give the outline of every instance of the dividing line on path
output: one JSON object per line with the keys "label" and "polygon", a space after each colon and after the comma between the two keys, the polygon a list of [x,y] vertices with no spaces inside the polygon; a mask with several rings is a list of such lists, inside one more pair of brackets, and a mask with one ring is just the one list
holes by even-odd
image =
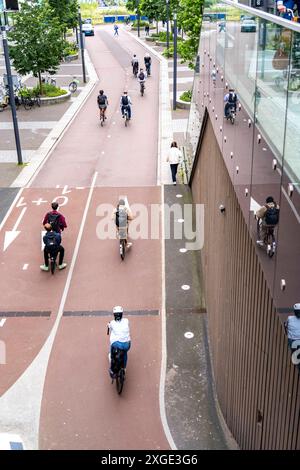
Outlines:
{"label": "dividing line on path", "polygon": [[[111,310],[107,311],[65,311],[63,312],[63,316],[85,316],[89,317],[94,316],[92,317],[99,316],[111,316]],[[158,316],[159,314],[159,310],[145,310],[127,311],[126,309],[126,316]]]}
{"label": "dividing line on path", "polygon": [[[14,384],[0,397],[0,420],[2,428],[8,427],[18,433],[24,441],[27,449],[38,449],[39,445],[39,429],[42,401],[47,370],[50,357],[53,346],[66,301],[70,286],[75,265],[77,258],[90,204],[98,173],[95,171],[92,181],[81,222],[79,231],[70,267],[56,318],[50,334],[39,352],[33,361]],[[25,393],[30,389],[30,393]]]}

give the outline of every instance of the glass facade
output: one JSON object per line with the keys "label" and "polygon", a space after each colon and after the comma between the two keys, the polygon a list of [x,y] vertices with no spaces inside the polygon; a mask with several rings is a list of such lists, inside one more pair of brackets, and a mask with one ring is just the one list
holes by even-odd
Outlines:
{"label": "glass facade", "polygon": [[[264,249],[257,248],[274,302],[280,312],[287,313],[294,303],[300,302],[300,25],[279,19],[274,16],[228,1],[205,7],[199,46],[200,72],[195,74],[192,102],[187,132],[187,153],[191,171],[205,111],[209,114],[218,143],[254,243],[257,237],[257,222],[254,216],[256,210],[265,203],[266,197],[272,196],[280,206],[280,221],[275,230],[276,242],[276,253],[270,259]],[[224,99],[230,89],[234,89],[238,97],[238,104],[234,123],[224,117]]]}

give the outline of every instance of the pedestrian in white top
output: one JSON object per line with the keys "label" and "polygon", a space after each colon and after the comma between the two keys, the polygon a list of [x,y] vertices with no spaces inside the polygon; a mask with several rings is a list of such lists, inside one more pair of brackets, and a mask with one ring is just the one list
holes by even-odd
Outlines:
{"label": "pedestrian in white top", "polygon": [[172,176],[173,185],[176,185],[176,178],[178,166],[181,161],[182,157],[182,152],[178,149],[177,142],[173,141],[170,149],[167,156],[167,161],[168,163],[169,161],[171,170]]}
{"label": "pedestrian in white top", "polygon": [[[294,316],[289,316],[285,324],[288,338],[288,344],[291,349],[292,353],[292,360],[295,365],[297,364],[298,368],[300,372],[299,350],[300,352],[300,303],[296,303],[294,306]],[[294,356],[296,353],[296,359]]]}

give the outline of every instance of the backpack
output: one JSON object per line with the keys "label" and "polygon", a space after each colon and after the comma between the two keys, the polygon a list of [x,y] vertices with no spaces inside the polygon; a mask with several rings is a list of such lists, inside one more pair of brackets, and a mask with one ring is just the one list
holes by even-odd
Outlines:
{"label": "backpack", "polygon": [[233,103],[235,104],[237,100],[237,95],[234,93],[229,93],[228,103],[229,101],[229,103]]}
{"label": "backpack", "polygon": [[265,221],[266,225],[271,225],[273,226],[277,224],[279,220],[279,209],[275,208],[277,207],[273,207],[271,208],[266,206],[267,208],[267,210],[265,216]]}
{"label": "backpack", "polygon": [[138,77],[141,81],[145,80],[145,76],[143,72],[141,72]]}
{"label": "backpack", "polygon": [[105,95],[98,95],[97,99],[98,105],[105,105],[106,103],[106,99]]}
{"label": "backpack", "polygon": [[123,106],[127,106],[129,104],[128,97],[129,96],[122,96],[122,104]]}
{"label": "backpack", "polygon": [[128,217],[127,213],[125,209],[121,209],[119,208],[116,212],[116,226],[119,227],[123,228],[127,227]]}
{"label": "backpack", "polygon": [[48,214],[48,222],[51,226],[54,232],[60,233],[60,227],[59,222],[60,214],[54,214],[50,212]]}
{"label": "backpack", "polygon": [[59,246],[57,242],[56,235],[54,232],[48,232],[45,236],[45,237],[44,241],[48,251],[51,255],[53,255],[57,254],[58,250],[58,246]]}

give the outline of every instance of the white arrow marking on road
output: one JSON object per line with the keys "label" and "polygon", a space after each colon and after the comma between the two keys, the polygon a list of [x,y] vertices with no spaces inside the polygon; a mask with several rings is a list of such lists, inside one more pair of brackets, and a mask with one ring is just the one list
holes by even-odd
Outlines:
{"label": "white arrow marking on road", "polygon": [[43,237],[45,236],[46,232],[47,231],[41,231],[41,251],[43,251],[44,247]]}
{"label": "white arrow marking on road", "polygon": [[0,322],[0,327],[3,327],[6,321],[6,318],[3,318]]}
{"label": "white arrow marking on road", "polygon": [[11,243],[15,240],[20,233],[21,232],[16,230],[24,214],[27,209],[27,207],[24,207],[21,212],[12,230],[13,231],[8,231],[5,233],[4,246],[3,251],[7,251],[6,250]]}
{"label": "white arrow marking on road", "polygon": [[250,211],[253,211],[256,215],[256,213],[260,208],[261,207],[251,196]]}
{"label": "white arrow marking on road", "polygon": [[29,265],[30,264],[24,264],[22,270],[27,270]]}
{"label": "white arrow marking on road", "polygon": [[21,197],[16,206],[17,207],[26,206],[26,203],[21,202],[24,200],[24,197]]}
{"label": "white arrow marking on road", "polygon": [[66,194],[71,192],[71,190],[67,190],[68,186],[69,185],[65,185],[63,191],[62,189],[62,194]]}

